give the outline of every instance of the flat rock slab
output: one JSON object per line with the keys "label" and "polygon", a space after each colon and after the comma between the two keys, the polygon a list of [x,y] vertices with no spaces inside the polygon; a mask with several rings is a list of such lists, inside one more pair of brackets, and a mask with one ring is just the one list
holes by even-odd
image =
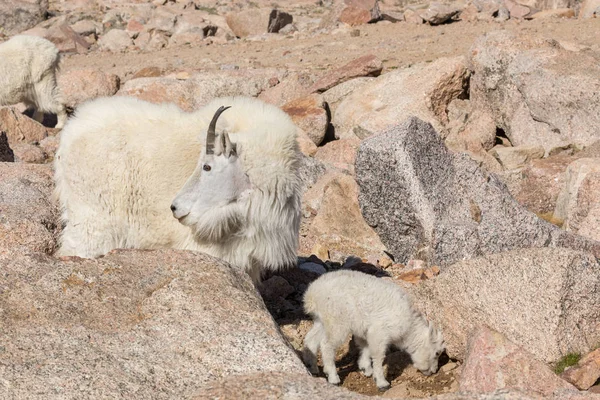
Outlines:
{"label": "flat rock slab", "polygon": [[600,243],[563,231],[520,206],[511,196],[505,185],[493,174],[488,173],[466,155],[451,153],[430,124],[413,117],[399,125],[363,141],[359,149],[355,165],[356,178],[360,188],[359,201],[365,221],[373,227],[397,262],[405,263],[412,258],[428,261],[432,265],[448,265],[457,261],[519,248],[540,247],[564,247],[588,251],[600,256]]}
{"label": "flat rock slab", "polygon": [[565,249],[521,249],[459,262],[443,269],[435,279],[428,280],[410,289],[416,299],[416,303],[428,317],[441,327],[447,346],[447,352],[452,358],[465,359],[467,342],[473,331],[483,325],[499,332],[532,354],[537,359],[547,363],[556,361],[564,355],[574,352],[585,354],[600,342],[600,267],[595,257],[589,254]]}
{"label": "flat rock slab", "polygon": [[259,372],[287,372],[298,376],[309,375],[301,361],[287,344],[248,277],[219,260],[200,253],[172,250],[154,251],[119,250],[94,260],[69,257],[61,261],[42,255],[0,258],[0,344],[0,398],[36,399],[127,398],[152,399],[177,399],[190,398],[209,381],[229,376]]}

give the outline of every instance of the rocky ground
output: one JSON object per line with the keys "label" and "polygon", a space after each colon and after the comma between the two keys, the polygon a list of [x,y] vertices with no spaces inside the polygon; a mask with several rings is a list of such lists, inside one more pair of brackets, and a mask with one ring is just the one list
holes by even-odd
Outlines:
{"label": "rocky ground", "polygon": [[[305,188],[298,267],[267,276],[257,292],[247,278],[220,261],[201,254],[168,250],[117,250],[98,260],[53,257],[61,224],[52,197],[52,160],[61,137],[53,116],[48,114],[41,125],[22,104],[0,108],[0,397],[20,399],[76,398],[229,399],[250,398],[363,399],[368,397],[459,399],[600,399],[600,94],[600,2],[596,0],[477,0],[445,2],[370,0],[219,1],[213,0],[10,0],[0,4],[0,43],[19,33],[46,37],[61,50],[62,61],[57,83],[71,114],[85,101],[101,96],[133,96],[153,102],[172,102],[191,112],[217,96],[250,95],[281,107],[296,122],[303,157],[299,172]],[[410,293],[416,306],[442,328],[447,345],[439,373],[426,378],[411,366],[409,357],[399,349],[390,349],[385,363],[392,388],[383,393],[356,369],[357,350],[351,338],[336,354],[342,389],[310,376],[297,355],[313,322],[302,312],[302,295],[308,284],[327,271],[341,268],[355,269],[397,282]]]}

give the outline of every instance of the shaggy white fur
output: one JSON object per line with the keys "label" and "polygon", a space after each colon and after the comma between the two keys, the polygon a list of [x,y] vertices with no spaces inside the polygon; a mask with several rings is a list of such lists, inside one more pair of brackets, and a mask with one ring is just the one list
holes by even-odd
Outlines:
{"label": "shaggy white fur", "polygon": [[426,375],[437,372],[438,358],[445,348],[442,334],[435,328],[413,307],[407,294],[396,284],[357,271],[341,270],[325,274],[310,284],[304,296],[304,310],[314,319],[314,326],[304,339],[303,359],[313,374],[318,372],[316,354],[320,347],[325,372],[330,383],[336,384],[340,383],[335,364],[336,349],[352,334],[361,351],[358,365],[366,376],[374,376],[377,385],[382,391],[390,385],[385,378],[383,370],[383,363],[388,345],[393,344],[409,353],[415,367]]}
{"label": "shaggy white fur", "polygon": [[0,105],[10,105],[22,102],[29,107],[35,107],[34,119],[42,123],[44,112],[56,114],[58,119],[56,128],[62,128],[67,118],[66,110],[60,98],[56,83],[56,72],[59,62],[59,51],[53,43],[40,37],[25,35],[17,35],[0,45]]}
{"label": "shaggy white fur", "polygon": [[[216,99],[198,111],[188,114],[172,104],[155,104],[128,97],[98,98],[81,106],[63,129],[55,161],[55,195],[59,201],[65,226],[58,255],[74,255],[82,257],[96,257],[116,248],[172,248],[202,251],[225,260],[231,264],[248,272],[255,282],[259,282],[261,270],[273,270],[296,263],[300,217],[300,182],[297,173],[299,153],[296,137],[297,128],[286,114],[276,107],[253,98],[233,97]],[[232,106],[218,118],[216,132],[227,131],[237,150],[237,158],[250,185],[245,185],[240,196],[235,195],[223,203],[221,196],[232,189],[231,174],[213,180],[202,168],[206,158],[204,151],[207,128],[218,106]],[[174,199],[185,184],[181,196],[190,204],[201,204],[184,217],[170,209]]]}

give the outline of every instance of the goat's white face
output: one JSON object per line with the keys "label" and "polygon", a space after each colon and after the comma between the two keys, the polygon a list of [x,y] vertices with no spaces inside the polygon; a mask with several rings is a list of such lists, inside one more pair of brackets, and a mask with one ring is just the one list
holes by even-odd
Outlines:
{"label": "goat's white face", "polygon": [[228,207],[233,206],[239,201],[244,199],[250,193],[251,185],[238,157],[235,144],[230,142],[228,134],[224,131],[216,140],[215,135],[216,122],[220,114],[230,107],[221,107],[215,114],[209,126],[205,151],[200,157],[197,167],[173,201],[171,207],[174,216],[184,225],[189,226],[198,234],[204,233],[211,237],[210,226],[211,220],[220,219],[233,210],[228,211]]}
{"label": "goat's white face", "polygon": [[438,330],[429,322],[428,324],[428,328],[426,337],[423,337],[423,345],[413,354],[411,354],[414,366],[427,376],[437,372],[439,364],[439,357],[445,350],[445,342],[442,333]]}

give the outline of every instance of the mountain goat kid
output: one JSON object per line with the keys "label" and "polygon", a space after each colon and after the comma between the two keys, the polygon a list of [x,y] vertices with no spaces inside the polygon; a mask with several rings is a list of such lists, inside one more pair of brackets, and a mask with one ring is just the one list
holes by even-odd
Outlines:
{"label": "mountain goat kid", "polygon": [[34,119],[43,123],[44,112],[57,114],[57,123],[55,128],[62,128],[67,119],[67,115],[64,105],[60,100],[56,82],[56,72],[59,62],[59,51],[53,43],[43,38],[26,35],[17,35],[0,45],[0,105],[11,105],[23,102],[26,106],[35,108]]}
{"label": "mountain goat kid", "polygon": [[339,385],[340,379],[336,371],[335,352],[351,333],[360,349],[358,365],[366,377],[373,375],[379,390],[386,390],[390,385],[384,376],[383,363],[388,345],[393,344],[409,353],[416,368],[426,375],[434,374],[438,368],[438,358],[445,348],[442,334],[426,320],[412,305],[405,291],[396,284],[358,271],[342,270],[325,274],[310,284],[304,296],[304,310],[314,319],[314,325],[304,339],[303,359],[313,374],[318,373],[316,354],[320,346],[324,370],[330,383]]}
{"label": "mountain goat kid", "polygon": [[300,152],[296,140],[296,127],[282,110],[254,98],[234,97],[216,99],[195,113],[184,112],[173,104],[154,104],[133,98],[118,96],[93,100],[81,105],[63,129],[55,160],[55,194],[60,204],[65,225],[60,241],[59,256],[73,255],[88,258],[100,256],[116,248],[171,248],[201,251],[222,259],[247,272],[255,283],[260,281],[261,270],[273,270],[296,263],[300,218],[301,187],[297,171]]}

